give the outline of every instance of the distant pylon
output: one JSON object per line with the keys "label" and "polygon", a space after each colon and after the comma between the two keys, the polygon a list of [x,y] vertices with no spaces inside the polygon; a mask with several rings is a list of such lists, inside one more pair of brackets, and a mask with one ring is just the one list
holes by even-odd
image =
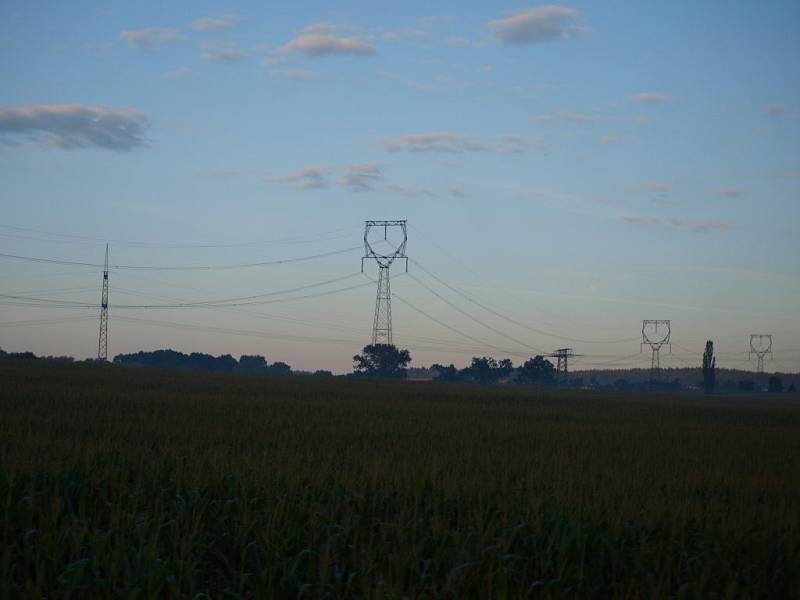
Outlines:
{"label": "distant pylon", "polygon": [[[362,259],[362,272],[365,259],[374,259],[379,267],[378,283],[372,335],[372,344],[393,344],[392,331],[391,297],[390,280],[390,267],[396,258],[406,259],[406,271],[408,267],[408,260],[405,254],[407,239],[406,220],[391,220],[387,221],[365,221],[364,243],[365,253]],[[402,238],[396,246],[388,241],[388,227],[398,227],[402,233]],[[384,228],[384,235],[382,239],[370,240],[370,233],[375,228]],[[386,251],[376,251],[382,242],[389,246]]]}
{"label": "distant pylon", "polygon": [[109,271],[108,266],[108,244],[106,244],[105,258],[103,276],[101,303],[100,323],[98,347],[98,361],[107,362],[107,346],[108,324],[108,275]]}
{"label": "distant pylon", "polygon": [[571,348],[562,348],[554,351],[547,356],[549,357],[557,359],[557,369],[556,378],[558,382],[566,386],[568,382],[568,359],[579,356],[575,354]]}
{"label": "distant pylon", "polygon": [[379,274],[373,327],[372,344],[378,344],[380,343],[392,345],[391,297],[389,267],[387,266],[379,266]]}
{"label": "distant pylon", "polygon": [[671,353],[671,345],[670,341],[671,331],[671,324],[670,320],[643,320],[642,331],[642,341],[640,345],[640,352],[644,345],[648,345],[652,349],[650,376],[650,382],[655,382],[660,374],[660,349],[665,345],[669,346]]}
{"label": "distant pylon", "polygon": [[754,353],[757,357],[757,373],[764,373],[764,357],[768,355],[772,358],[772,353],[771,349],[772,345],[772,334],[751,334],[750,339],[750,351],[748,355],[748,361]]}

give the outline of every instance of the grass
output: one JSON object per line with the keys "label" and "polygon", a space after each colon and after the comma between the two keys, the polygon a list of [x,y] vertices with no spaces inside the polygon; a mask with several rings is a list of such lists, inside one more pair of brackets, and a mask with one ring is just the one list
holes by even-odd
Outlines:
{"label": "grass", "polygon": [[252,597],[367,598],[510,597],[800,597],[800,404],[796,397],[750,397],[652,396],[306,379],[212,375],[114,368],[0,364],[0,598],[248,598]]}

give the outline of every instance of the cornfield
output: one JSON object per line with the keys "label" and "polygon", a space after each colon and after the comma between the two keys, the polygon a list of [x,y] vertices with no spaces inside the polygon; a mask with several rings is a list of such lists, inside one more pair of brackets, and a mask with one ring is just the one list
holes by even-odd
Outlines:
{"label": "cornfield", "polygon": [[302,378],[217,375],[74,365],[0,364],[0,598],[331,598],[724,597],[800,597],[800,404],[796,397],[707,397],[684,395],[643,395]]}

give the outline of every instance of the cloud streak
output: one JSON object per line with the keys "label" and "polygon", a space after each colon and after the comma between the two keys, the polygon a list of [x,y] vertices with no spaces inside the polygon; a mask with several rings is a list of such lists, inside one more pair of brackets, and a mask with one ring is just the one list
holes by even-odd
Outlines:
{"label": "cloud streak", "polygon": [[666,102],[671,98],[668,96],[663,94],[650,92],[644,92],[636,95],[632,98],[634,101],[647,104],[657,104]]}
{"label": "cloud streak", "polygon": [[[328,166],[304,168],[285,176],[270,177],[265,180],[269,183],[282,184],[299,191],[328,189],[334,187],[339,188],[348,192],[360,194],[369,192],[398,194],[407,198],[438,198],[439,194],[428,188],[406,186],[387,182],[381,166],[375,163],[354,163],[338,167]],[[459,186],[449,186],[448,191],[452,197],[464,197],[464,191]],[[334,179],[335,174],[340,174],[339,179]]]}
{"label": "cloud streak", "polygon": [[637,225],[659,225],[699,232],[716,231],[728,231],[730,228],[730,224],[724,221],[708,220],[663,219],[662,218],[635,216],[624,216],[620,219],[627,223]]}
{"label": "cloud streak", "polygon": [[125,31],[120,32],[120,38],[126,41],[130,47],[140,49],[148,48],[180,42],[185,39],[178,29],[171,28],[149,28],[141,30]]}
{"label": "cloud streak", "polygon": [[487,148],[480,142],[461,134],[448,132],[429,132],[407,135],[392,139],[382,140],[383,147],[390,152],[399,152],[404,150],[415,153],[461,153],[469,151],[483,151]]}
{"label": "cloud streak", "polygon": [[715,196],[727,198],[737,198],[742,197],[746,195],[746,191],[739,188],[729,187],[722,187],[715,189],[709,190],[708,193]]}
{"label": "cloud streak", "polygon": [[493,35],[503,44],[526,44],[546,42],[572,38],[588,31],[588,28],[579,26],[575,24],[579,16],[577,11],[563,6],[551,5],[547,5],[524,10],[510,17],[491,21],[488,26]]}
{"label": "cloud streak", "polygon": [[367,56],[375,53],[374,47],[362,39],[341,37],[328,33],[302,33],[280,48],[283,53],[299,53],[313,58],[336,55]]}
{"label": "cloud streak", "polygon": [[329,167],[307,167],[285,176],[272,177],[267,178],[267,182],[273,183],[286,184],[294,189],[299,190],[325,189],[329,187],[327,176],[333,170]]}
{"label": "cloud streak", "polygon": [[227,15],[220,17],[205,17],[194,20],[191,24],[191,28],[196,31],[200,32],[229,30],[234,28],[238,24],[239,18],[234,15]]}
{"label": "cloud streak", "polygon": [[365,164],[353,164],[345,166],[345,172],[340,181],[341,185],[350,192],[364,192],[373,191],[378,183],[383,182],[384,176],[379,166],[373,163],[367,163]]}
{"label": "cloud streak", "polygon": [[146,114],[134,109],[113,110],[105,107],[92,107],[76,104],[63,105],[38,105],[19,108],[7,107],[0,107],[0,136],[20,137],[65,149],[89,148],[93,147],[117,151],[129,151],[135,148],[146,145],[145,134],[149,126],[149,120]]}
{"label": "cloud streak", "polygon": [[206,51],[201,54],[201,58],[206,61],[218,64],[235,64],[243,61],[247,59],[248,55],[242,51],[232,48],[223,48],[221,49],[215,49]]}

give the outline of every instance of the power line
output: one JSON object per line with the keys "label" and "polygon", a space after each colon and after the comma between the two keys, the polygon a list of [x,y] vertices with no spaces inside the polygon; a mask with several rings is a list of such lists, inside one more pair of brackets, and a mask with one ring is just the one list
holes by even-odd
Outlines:
{"label": "power line", "polygon": [[95,316],[82,316],[80,317],[58,317],[41,319],[25,320],[0,322],[0,327],[14,327],[21,326],[44,325],[50,325],[66,323],[78,322],[95,321]]}
{"label": "power line", "polygon": [[[278,303],[321,297],[366,287],[369,283],[361,283],[354,285],[316,293],[265,300],[225,301],[208,301],[195,303],[167,304],[113,304],[109,307],[116,309],[168,309],[191,308],[211,308],[232,307]],[[72,301],[47,298],[41,298],[0,294],[0,298],[19,301],[15,303],[8,303],[13,305],[37,307],[84,308],[97,308],[101,306],[95,303]],[[260,296],[276,295],[296,291],[303,288],[295,288],[278,292],[271,292]],[[306,289],[330,282],[325,282],[302,287]],[[336,278],[340,280],[345,278]]]}
{"label": "power line", "polygon": [[476,343],[482,347],[487,347],[506,354],[514,356],[527,356],[529,354],[513,351],[493,345],[478,338],[476,338],[458,329],[453,327],[431,315],[395,293],[394,297],[402,303],[430,320],[458,335]]}
{"label": "power line", "polygon": [[0,228],[65,238],[64,240],[28,237],[19,235],[0,232],[0,236],[46,242],[96,246],[108,243],[116,247],[176,249],[202,249],[252,247],[266,245],[284,245],[336,240],[351,237],[349,234],[332,237],[327,237],[337,233],[355,230],[354,226],[343,227],[322,232],[317,234],[297,236],[267,240],[240,242],[228,242],[185,244],[117,240],[67,234],[0,224]]}
{"label": "power line", "polygon": [[639,337],[613,340],[593,340],[574,338],[553,333],[531,326],[509,317],[476,300],[465,293],[446,282],[426,268],[414,259],[410,259],[412,263],[441,284],[471,303],[501,319],[513,324],[546,336],[566,341],[593,344],[607,344],[626,343],[639,340]]}
{"label": "power line", "polygon": [[[361,246],[355,246],[349,248],[306,256],[268,261],[249,263],[222,265],[163,266],[151,265],[126,265],[122,264],[108,265],[108,269],[170,271],[226,270],[270,266],[311,260],[343,254],[357,250]],[[23,256],[19,255],[0,253],[1,258],[39,263],[98,268],[103,268],[102,264],[47,258]]]}
{"label": "power line", "polygon": [[408,274],[411,278],[450,307],[471,320],[489,330],[521,346],[529,349],[541,354],[545,354],[542,351],[524,342],[513,337],[473,316],[448,300],[412,274]]}

